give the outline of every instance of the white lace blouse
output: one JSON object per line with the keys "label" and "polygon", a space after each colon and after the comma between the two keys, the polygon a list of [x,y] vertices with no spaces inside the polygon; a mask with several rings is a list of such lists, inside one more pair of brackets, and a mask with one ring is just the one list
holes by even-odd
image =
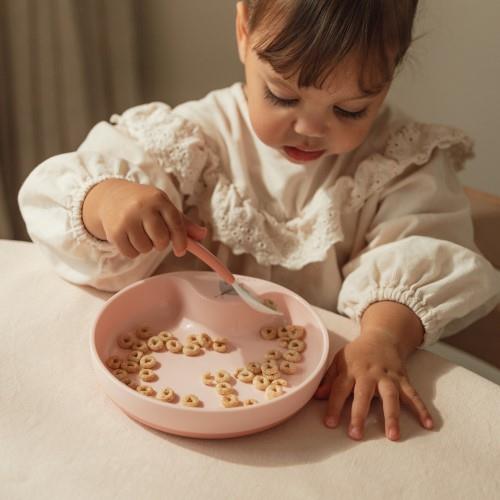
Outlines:
{"label": "white lace blouse", "polygon": [[93,238],[82,224],[81,207],[88,190],[106,178],[120,178],[161,187],[184,213],[210,228],[204,243],[236,273],[250,275],[277,282],[299,293],[311,303],[358,319],[371,303],[385,299],[408,305],[420,318],[426,330],[424,346],[461,329],[487,313],[500,301],[500,273],[480,254],[473,241],[473,230],[468,202],[456,174],[472,151],[472,142],[459,130],[449,127],[417,123],[387,108],[383,109],[365,143],[351,154],[322,158],[306,166],[291,163],[277,151],[261,143],[252,130],[242,84],[236,84],[229,88],[212,92],[202,99],[183,104],[174,109],[160,102],[133,107],[121,115],[96,125],[77,151],[50,158],[33,170],[19,192],[19,203],[30,237],[39,245],[63,279],[113,292],[154,272],[203,268],[203,264],[190,255],[178,259],[169,251],[152,251],[133,260],[122,256],[112,244]]}

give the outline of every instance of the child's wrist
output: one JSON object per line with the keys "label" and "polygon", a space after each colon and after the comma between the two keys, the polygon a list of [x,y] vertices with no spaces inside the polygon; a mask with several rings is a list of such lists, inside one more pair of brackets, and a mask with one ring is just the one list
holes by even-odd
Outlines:
{"label": "child's wrist", "polygon": [[99,183],[92,187],[88,192],[83,202],[82,209],[82,221],[87,231],[96,238],[102,240],[106,240],[106,235],[100,218],[98,214],[101,203],[101,199],[102,193],[114,179],[110,179]]}

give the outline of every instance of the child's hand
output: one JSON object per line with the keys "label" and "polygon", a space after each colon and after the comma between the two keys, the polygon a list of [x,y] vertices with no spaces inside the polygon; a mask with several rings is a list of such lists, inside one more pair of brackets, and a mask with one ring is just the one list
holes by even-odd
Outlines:
{"label": "child's hand", "polygon": [[383,337],[366,337],[360,336],[337,353],[328,371],[315,394],[316,399],[329,399],[325,423],[329,427],[337,427],[340,421],[341,412],[349,395],[353,393],[351,417],[348,433],[351,438],[358,440],[362,438],[365,420],[369,411],[372,398],[378,394],[382,401],[385,421],[385,435],[392,440],[398,440],[400,436],[399,424],[400,400],[409,406],[418,418],[423,427],[431,429],[433,424],[429,412],[408,379],[401,356],[396,347],[389,342],[384,341]]}
{"label": "child's hand", "polygon": [[153,249],[162,250],[172,241],[175,256],[185,255],[187,243],[187,236],[200,241],[206,234],[206,229],[190,221],[180,212],[176,208],[167,196],[165,192],[152,186],[143,185],[119,179],[111,179],[101,182],[91,189],[84,201],[82,213],[82,217],[87,230],[99,239],[106,240],[114,244],[122,254],[132,259],[143,253],[147,253]]}

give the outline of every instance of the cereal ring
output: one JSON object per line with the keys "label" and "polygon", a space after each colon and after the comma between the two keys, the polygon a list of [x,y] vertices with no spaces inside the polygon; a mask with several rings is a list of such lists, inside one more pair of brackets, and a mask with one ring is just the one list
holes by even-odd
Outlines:
{"label": "cereal ring", "polygon": [[198,344],[192,343],[190,343],[183,346],[182,351],[186,356],[195,356],[201,353],[201,348]]}
{"label": "cereal ring", "polygon": [[195,407],[199,406],[200,402],[199,398],[195,395],[193,394],[189,394],[184,396],[181,398],[181,403],[185,406],[191,407]]}
{"label": "cereal ring", "polygon": [[183,346],[182,343],[175,339],[171,339],[166,342],[166,347],[170,352],[175,353],[179,353],[183,350]]}
{"label": "cereal ring", "polygon": [[139,363],[141,368],[152,369],[156,366],[157,362],[156,358],[153,355],[149,354],[144,356],[140,359]]}
{"label": "cereal ring", "polygon": [[296,363],[301,361],[302,359],[302,355],[300,352],[292,350],[288,350],[283,353],[283,356],[284,360],[289,361]]}
{"label": "cereal ring", "polygon": [[271,382],[280,378],[281,378],[281,374],[279,371],[275,373],[268,373],[265,375],[268,379]]}
{"label": "cereal ring", "polygon": [[129,385],[127,386],[131,388],[131,389],[136,390],[138,386],[138,383],[134,381],[131,380],[127,385]]}
{"label": "cereal ring", "polygon": [[151,336],[147,341],[147,345],[152,351],[159,352],[164,350],[165,346],[163,341],[160,337],[156,336]]}
{"label": "cereal ring", "polygon": [[256,362],[249,362],[248,364],[247,362],[246,368],[254,374],[261,374],[261,367],[260,363]]}
{"label": "cereal ring", "polygon": [[200,346],[206,348],[211,348],[212,344],[212,340],[210,336],[206,333],[202,333],[198,335],[197,336],[197,341]]}
{"label": "cereal ring", "polygon": [[165,344],[168,340],[175,339],[175,336],[170,332],[165,330],[158,333],[157,335]]}
{"label": "cereal ring", "polygon": [[142,351],[134,350],[129,355],[127,359],[130,361],[134,361],[139,362],[144,355],[144,354]]}
{"label": "cereal ring", "polygon": [[218,394],[225,395],[230,393],[234,391],[233,390],[232,385],[227,382],[221,382],[216,384],[215,388]]}
{"label": "cereal ring", "polygon": [[273,374],[278,372],[279,371],[278,364],[273,360],[269,360],[261,364],[261,370],[264,375]]}
{"label": "cereal ring", "polygon": [[227,408],[240,406],[241,402],[237,397],[235,394],[227,394],[229,395],[225,395],[221,398],[221,402],[223,406]]}
{"label": "cereal ring", "polygon": [[131,349],[133,344],[134,340],[133,336],[128,333],[126,333],[119,336],[117,342],[119,346],[120,347],[124,349]]}
{"label": "cereal ring", "polygon": [[288,383],[286,379],[280,378],[274,379],[276,380],[271,381],[271,385],[277,385],[285,387],[289,386],[288,385]]}
{"label": "cereal ring", "polygon": [[198,337],[198,336],[199,335],[191,334],[187,336],[186,340],[186,344],[195,344],[201,347],[201,344],[199,344]]}
{"label": "cereal ring", "polygon": [[251,406],[259,403],[258,402],[256,399],[247,399],[243,401],[244,406]]}
{"label": "cereal ring", "polygon": [[220,369],[215,372],[215,380],[217,383],[226,382],[230,382],[231,380],[231,375],[225,370]]}
{"label": "cereal ring", "polygon": [[273,340],[277,337],[277,333],[275,328],[271,327],[264,327],[260,329],[260,334],[263,339],[268,340]]}
{"label": "cereal ring", "polygon": [[112,356],[107,359],[106,364],[109,368],[113,369],[117,369],[121,367],[122,361],[118,356]]}
{"label": "cereal ring", "polygon": [[282,356],[282,352],[276,349],[274,349],[269,351],[268,351],[265,356],[266,359],[269,360],[277,360],[281,358]]}
{"label": "cereal ring", "polygon": [[136,361],[132,361],[128,360],[127,361],[123,361],[121,365],[121,368],[125,370],[129,373],[137,373],[139,370],[139,365]]}
{"label": "cereal ring", "polygon": [[128,375],[128,372],[123,369],[119,368],[112,371],[113,375],[119,380],[124,383],[127,384],[130,382],[130,379]]}
{"label": "cereal ring", "polygon": [[286,327],[289,333],[289,338],[293,340],[297,339],[301,339],[304,338],[306,332],[304,327],[296,325],[290,325]]}
{"label": "cereal ring", "polygon": [[277,311],[277,306],[275,302],[271,299],[268,298],[264,299],[262,301],[263,305],[264,304],[270,308],[276,311]]}
{"label": "cereal ring", "polygon": [[213,375],[209,372],[207,372],[203,374],[202,379],[203,383],[208,386],[214,386],[215,384],[215,379]]}
{"label": "cereal ring", "polygon": [[175,397],[175,393],[172,388],[168,387],[161,389],[160,391],[157,395],[156,398],[162,400],[162,401],[171,402],[173,401]]}
{"label": "cereal ring", "polygon": [[156,392],[155,391],[151,386],[142,385],[138,385],[136,389],[136,391],[146,396],[154,396]]}
{"label": "cereal ring", "polygon": [[287,328],[288,327],[280,327],[278,330],[278,337],[281,339],[288,339],[289,337],[289,332]]}
{"label": "cereal ring", "polygon": [[294,374],[297,370],[297,366],[295,363],[288,361],[282,361],[280,365],[280,369],[283,373],[290,374]]}
{"label": "cereal ring", "polygon": [[283,389],[281,385],[271,384],[265,390],[265,395],[266,399],[270,400],[280,396],[284,393]]}
{"label": "cereal ring", "polygon": [[144,353],[148,353],[149,351],[149,349],[147,344],[144,340],[140,340],[138,341],[134,341],[132,344],[132,349],[141,351]]}
{"label": "cereal ring", "polygon": [[287,339],[280,339],[278,343],[281,347],[288,348],[288,344],[289,340]]}
{"label": "cereal ring", "polygon": [[222,342],[216,341],[214,340],[212,344],[212,346],[213,350],[220,353],[224,353],[227,352],[227,344]]}
{"label": "cereal ring", "polygon": [[151,327],[144,325],[139,327],[136,331],[136,335],[139,339],[146,340],[154,335],[154,332]]}
{"label": "cereal ring", "polygon": [[305,349],[305,342],[302,340],[298,339],[294,339],[289,342],[288,347],[289,350],[295,350],[293,351],[303,352]]}
{"label": "cereal ring", "polygon": [[238,374],[246,368],[239,367],[237,368],[233,371],[233,376],[237,378]]}
{"label": "cereal ring", "polygon": [[145,368],[144,368],[139,371],[139,378],[144,381],[153,381],[157,379],[157,377],[153,370]]}
{"label": "cereal ring", "polygon": [[245,369],[243,370],[241,370],[237,376],[237,378],[243,382],[248,383],[252,382],[253,378],[254,378],[255,374],[250,371],[251,370]]}
{"label": "cereal ring", "polygon": [[256,388],[260,390],[264,390],[270,385],[270,381],[269,380],[266,376],[262,375],[256,375],[253,379],[252,383]]}

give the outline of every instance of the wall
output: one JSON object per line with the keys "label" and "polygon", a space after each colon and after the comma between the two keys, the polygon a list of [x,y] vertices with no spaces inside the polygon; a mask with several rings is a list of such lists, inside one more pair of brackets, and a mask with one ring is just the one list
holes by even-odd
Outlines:
{"label": "wall", "polygon": [[[500,195],[500,163],[498,151],[500,128],[500,32],[500,2],[496,0],[421,0],[414,34],[423,36],[413,44],[409,57],[394,84],[389,99],[420,120],[448,124],[463,128],[475,141],[476,156],[461,175],[464,183],[477,189]],[[198,98],[213,89],[222,87],[242,78],[241,66],[237,57],[234,30],[235,0],[142,0],[142,37],[147,100],[161,99],[173,105],[189,99]]]}

